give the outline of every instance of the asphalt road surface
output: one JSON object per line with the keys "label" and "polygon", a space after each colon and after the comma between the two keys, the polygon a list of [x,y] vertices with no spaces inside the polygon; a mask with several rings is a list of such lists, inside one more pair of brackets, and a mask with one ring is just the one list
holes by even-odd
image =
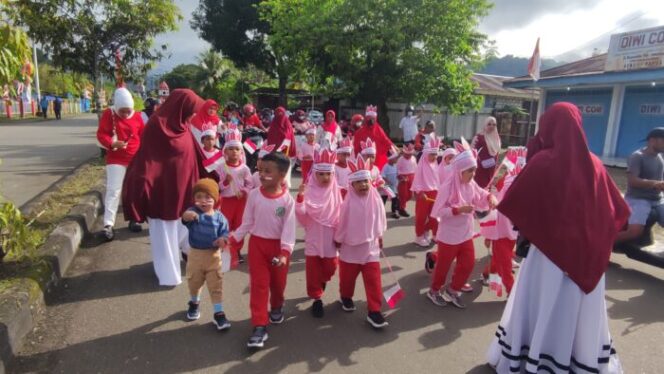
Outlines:
{"label": "asphalt road surface", "polygon": [[[406,298],[393,310],[386,310],[390,326],[381,331],[375,331],[365,321],[366,304],[361,280],[356,291],[357,311],[345,314],[338,303],[338,284],[335,276],[324,297],[326,316],[322,319],[313,319],[305,289],[303,242],[298,240],[288,278],[285,324],[269,327],[270,336],[263,351],[249,352],[245,345],[250,332],[247,264],[226,275],[224,281],[224,308],[233,325],[229,331],[218,333],[211,323],[212,312],[207,291],[203,291],[201,319],[192,323],[184,320],[188,294],[185,283],[173,289],[159,287],[152,268],[147,233],[129,234],[124,222],[118,222],[117,240],[106,245],[92,240],[80,251],[62,285],[48,300],[48,306],[10,371],[18,372],[95,373],[178,373],[182,372],[267,373],[302,373],[315,372],[348,373],[491,373],[483,359],[505,304],[504,298],[499,298],[474,281],[475,291],[463,297],[469,306],[466,310],[434,306],[424,295],[429,284],[429,277],[422,269],[425,251],[410,243],[414,236],[412,219],[390,220],[385,242],[385,251],[406,293]],[[621,255],[614,255],[607,276],[607,301],[611,332],[626,373],[660,373],[664,364],[664,271],[634,262]],[[472,278],[476,279],[487,260],[487,252],[478,239],[476,243],[477,264]],[[383,262],[383,284],[388,285],[391,279]]]}
{"label": "asphalt road surface", "polygon": [[25,204],[83,163],[99,153],[99,149],[96,144],[97,117],[93,113],[71,118],[65,118],[59,121],[54,120],[30,122],[0,123],[0,195],[13,202],[19,207]]}

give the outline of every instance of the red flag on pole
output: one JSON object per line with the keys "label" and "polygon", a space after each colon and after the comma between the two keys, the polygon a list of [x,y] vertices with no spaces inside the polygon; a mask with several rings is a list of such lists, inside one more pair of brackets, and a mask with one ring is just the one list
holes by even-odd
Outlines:
{"label": "red flag on pole", "polygon": [[539,46],[540,38],[538,38],[535,49],[531,58],[528,65],[528,75],[533,78],[534,82],[540,79],[540,72],[541,64],[540,51]]}

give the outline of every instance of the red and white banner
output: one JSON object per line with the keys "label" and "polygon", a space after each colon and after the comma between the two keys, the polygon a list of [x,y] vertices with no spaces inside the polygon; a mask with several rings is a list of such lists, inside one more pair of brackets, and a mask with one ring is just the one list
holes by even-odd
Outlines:
{"label": "red and white banner", "polygon": [[541,60],[540,55],[540,51],[539,46],[540,38],[538,38],[535,49],[531,58],[528,65],[528,75],[533,78],[534,82],[540,79]]}

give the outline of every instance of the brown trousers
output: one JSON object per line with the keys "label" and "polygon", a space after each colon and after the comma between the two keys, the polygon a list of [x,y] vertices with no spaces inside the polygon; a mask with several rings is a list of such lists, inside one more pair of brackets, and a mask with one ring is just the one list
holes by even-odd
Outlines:
{"label": "brown trousers", "polygon": [[207,287],[213,304],[218,304],[222,302],[222,281],[221,258],[221,250],[203,250],[191,248],[188,258],[186,269],[186,276],[190,293],[190,296],[200,296],[201,290],[204,284],[207,283]]}

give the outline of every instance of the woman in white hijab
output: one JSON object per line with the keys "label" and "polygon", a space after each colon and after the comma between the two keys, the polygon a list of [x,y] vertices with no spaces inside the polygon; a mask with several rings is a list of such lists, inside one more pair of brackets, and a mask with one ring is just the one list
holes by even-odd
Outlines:
{"label": "woman in white hijab", "polygon": [[[104,203],[105,208],[103,236],[108,242],[114,239],[114,225],[124,178],[127,167],[139,148],[144,125],[143,120],[140,113],[134,111],[134,101],[130,91],[123,87],[116,89],[113,98],[113,106],[105,110],[101,116],[97,133],[97,139],[100,146],[106,150],[106,193]],[[130,220],[129,229],[134,232],[142,231],[141,225]]]}
{"label": "woman in white hijab", "polygon": [[478,167],[474,178],[476,182],[480,187],[485,188],[489,185],[494,174],[498,158],[501,148],[501,140],[498,131],[496,118],[490,115],[486,120],[482,131],[473,138],[472,147],[478,151]]}

